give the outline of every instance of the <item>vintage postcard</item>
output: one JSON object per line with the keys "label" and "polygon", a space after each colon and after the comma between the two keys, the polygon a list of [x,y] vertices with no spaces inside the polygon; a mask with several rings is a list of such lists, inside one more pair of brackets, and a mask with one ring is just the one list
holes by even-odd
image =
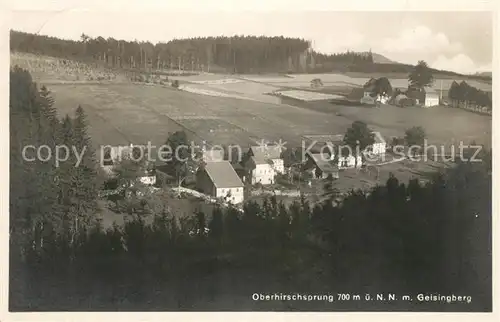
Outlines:
{"label": "vintage postcard", "polygon": [[90,1],[18,1],[8,5],[8,113],[5,126],[9,152],[5,213],[8,240],[6,309],[10,314],[33,312],[65,312],[78,321],[72,312],[467,312],[493,314],[492,133],[495,3],[479,2],[476,9],[436,11],[394,5],[394,9],[372,11],[373,5],[360,1],[356,10],[333,5],[300,9],[261,3],[237,5],[238,1],[193,1],[176,9],[160,1],[126,1],[107,4]]}

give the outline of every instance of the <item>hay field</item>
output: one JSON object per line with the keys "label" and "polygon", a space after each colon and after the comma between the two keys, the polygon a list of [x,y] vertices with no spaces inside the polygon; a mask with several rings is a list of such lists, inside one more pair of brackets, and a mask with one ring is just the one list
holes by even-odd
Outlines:
{"label": "hay field", "polygon": [[184,130],[192,139],[200,142],[204,140],[211,144],[236,144],[247,145],[261,139],[276,141],[281,139],[294,144],[300,144],[302,134],[330,133],[333,128],[343,132],[348,125],[334,116],[293,106],[263,103],[249,100],[204,96],[164,87],[127,84],[93,84],[91,85],[50,85],[49,89],[54,93],[55,105],[61,115],[68,113],[72,114],[78,105],[82,105],[89,116],[92,136],[98,145],[111,144],[124,144],[128,143],[145,144],[150,141],[155,145],[162,145],[171,131]]}
{"label": "hay field", "polygon": [[267,94],[280,89],[280,87],[247,80],[243,78],[232,78],[224,75],[208,74],[200,74],[200,75],[185,77],[174,77],[183,83],[179,88],[185,91],[196,94],[210,96],[243,99],[251,100],[268,103],[279,103],[279,100]]}
{"label": "hay field", "polygon": [[306,91],[294,90],[284,90],[286,91],[281,91],[277,94],[279,95],[303,101],[313,101],[322,100],[339,99],[343,99],[344,97],[339,95],[331,94],[327,94],[323,93]]}

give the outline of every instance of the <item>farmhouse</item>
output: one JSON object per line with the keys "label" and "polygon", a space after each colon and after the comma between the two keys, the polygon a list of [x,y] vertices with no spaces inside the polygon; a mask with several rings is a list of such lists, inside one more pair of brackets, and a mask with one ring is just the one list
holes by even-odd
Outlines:
{"label": "farmhouse", "polygon": [[305,170],[311,173],[312,177],[316,179],[325,179],[330,176],[333,178],[339,178],[339,169],[337,165],[330,159],[330,155],[323,153],[311,153],[307,152],[307,160],[304,166]]}
{"label": "farmhouse", "polygon": [[196,175],[197,188],[202,192],[216,198],[221,198],[228,202],[235,204],[243,202],[244,198],[244,193],[243,184],[230,163],[227,161],[220,161],[216,162],[206,162],[198,171]]}
{"label": "farmhouse", "polygon": [[368,152],[375,155],[384,154],[386,151],[386,142],[380,132],[372,132],[373,135],[374,133],[374,140],[375,140],[372,146],[367,148]]}
{"label": "farmhouse", "polygon": [[372,92],[368,90],[365,89],[363,92],[363,97],[360,99],[360,103],[364,104],[368,104],[372,105],[375,104],[376,100],[375,98],[371,96],[372,94]]}
{"label": "farmhouse", "polygon": [[251,146],[248,152],[249,157],[245,163],[245,167],[249,176],[248,180],[253,184],[259,183],[265,185],[274,183],[275,176],[279,173],[284,173],[284,163],[281,155],[282,149],[278,146],[268,146],[264,147],[258,146]]}
{"label": "farmhouse", "polygon": [[[135,158],[139,159],[139,157],[146,157],[146,146],[140,145],[135,145],[131,144],[129,145],[124,145],[108,146],[110,145],[104,147],[104,154],[101,159],[101,166],[106,174],[111,177],[115,175],[114,172],[115,167],[123,160],[130,158],[135,148],[136,149],[142,149],[142,156],[140,155]],[[149,185],[154,185],[156,182],[156,176],[153,164],[146,163],[143,176],[138,177],[138,181],[144,184]]]}
{"label": "farmhouse", "polygon": [[408,90],[407,95],[411,98],[415,99],[417,102],[417,104],[426,107],[438,106],[440,102],[440,97],[439,95],[434,89],[430,88],[425,88],[421,91],[417,90],[419,89]]}
{"label": "farmhouse", "polygon": [[[362,165],[362,158],[363,157],[359,156],[347,155],[349,156],[339,156],[338,158],[337,165],[339,169],[341,169],[360,168]],[[332,160],[336,159],[334,155],[331,156]]]}
{"label": "farmhouse", "polygon": [[375,104],[376,102],[376,98],[372,96],[372,95],[375,90],[376,85],[376,81],[373,77],[363,86],[363,96],[360,101],[360,103],[365,104]]}
{"label": "farmhouse", "polygon": [[330,160],[337,160],[337,167],[340,169],[345,169],[358,167],[358,168],[362,166],[362,159],[361,155],[354,156],[351,152],[347,155],[341,155],[343,151],[348,149],[344,146],[343,139],[343,135],[336,135],[332,137],[332,141],[326,143],[330,152]]}
{"label": "farmhouse", "polygon": [[439,95],[434,89],[430,88],[425,88],[425,92],[424,105],[425,107],[438,106],[439,104],[440,98],[439,100]]}
{"label": "farmhouse", "polygon": [[404,94],[399,94],[397,95],[396,95],[392,102],[395,106],[405,107],[412,106],[413,104],[412,99],[411,99],[407,96]]}

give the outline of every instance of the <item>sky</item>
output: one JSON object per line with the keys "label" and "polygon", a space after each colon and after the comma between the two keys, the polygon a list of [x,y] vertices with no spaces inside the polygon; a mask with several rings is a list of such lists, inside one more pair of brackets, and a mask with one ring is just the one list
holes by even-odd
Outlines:
{"label": "sky", "polygon": [[[350,0],[352,7],[332,8],[324,1],[308,0],[319,5],[307,8],[299,8],[298,1],[256,0],[243,2],[220,0],[209,1],[185,0],[173,6],[166,1],[146,0],[95,1],[91,0],[42,1],[16,0],[7,4],[11,10],[10,23],[11,29],[77,40],[83,32],[92,37],[101,36],[119,39],[164,42],[174,38],[227,35],[255,35],[300,37],[311,40],[315,50],[325,53],[333,53],[347,50],[358,51],[371,51],[383,55],[392,60],[404,63],[414,64],[419,60],[425,60],[431,67],[463,73],[472,73],[492,70],[492,39],[493,17],[490,11],[459,11],[451,12],[406,10],[411,0],[405,0],[406,6],[387,6],[387,10],[378,6],[376,11],[351,11],[359,8],[359,0]],[[366,10],[372,10],[367,1]]]}

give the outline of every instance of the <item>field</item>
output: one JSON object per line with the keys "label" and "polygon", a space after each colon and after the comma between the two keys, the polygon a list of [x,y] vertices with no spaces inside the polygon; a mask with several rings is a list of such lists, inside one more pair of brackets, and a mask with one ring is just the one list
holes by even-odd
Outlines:
{"label": "field", "polygon": [[336,105],[325,102],[309,102],[300,104],[302,107],[327,114],[334,114],[350,123],[357,120],[367,123],[373,130],[380,131],[384,137],[389,138],[393,136],[399,136],[403,135],[405,130],[412,126],[422,126],[427,133],[429,144],[442,144],[446,146],[453,144],[458,144],[461,140],[465,144],[469,144],[473,141],[487,146],[491,146],[492,129],[491,116],[481,115],[473,113],[460,109],[446,107],[420,108],[416,107],[402,108],[389,105],[384,105],[377,109],[373,108],[356,107]]}
{"label": "field", "polygon": [[[316,78],[320,78],[325,86],[336,86],[341,85],[351,87],[358,87],[362,86],[372,77],[380,77],[384,76],[388,77],[393,88],[400,87],[405,89],[408,85],[408,79],[402,75],[397,76],[397,78],[384,75],[356,75],[356,77],[351,77],[344,74],[335,74],[303,74],[289,75],[286,77],[279,77],[271,78],[256,76],[244,76],[244,79],[276,86],[285,86],[301,88],[311,88],[311,81]],[[464,80],[470,85],[485,91],[491,91],[492,85],[488,83],[475,80],[468,80],[464,78],[458,78],[454,79],[437,77],[434,82],[432,87],[436,90],[439,90],[442,85],[443,90],[448,90],[454,80],[458,82]]]}
{"label": "field", "polygon": [[348,124],[334,116],[294,106],[263,103],[250,100],[242,100],[201,95],[158,86],[145,86],[129,84],[91,85],[50,85],[49,89],[53,92],[60,115],[73,112],[78,105],[82,106],[90,117],[91,134],[97,144],[123,144],[129,142],[143,145],[149,141],[156,145],[164,143],[170,131],[184,130],[194,140],[204,140],[212,144],[239,144],[243,145],[263,139],[274,141],[281,139],[299,144],[303,134],[315,134],[328,133],[336,129],[343,132]]}
{"label": "field", "polygon": [[[79,104],[88,113],[91,134],[96,145],[137,143],[144,144],[150,141],[154,146],[163,144],[170,133],[183,129],[192,140],[212,144],[237,144],[246,146],[262,139],[273,141],[283,140],[294,146],[301,145],[303,137],[309,135],[342,134],[356,120],[364,121],[373,129],[381,132],[386,138],[403,135],[405,130],[412,126],[424,126],[431,143],[450,143],[462,140],[466,142],[474,141],[491,145],[491,116],[481,115],[462,110],[442,107],[428,109],[410,108],[404,109],[391,106],[383,106],[378,109],[352,106],[334,105],[324,101],[310,101],[327,97],[311,90],[310,81],[315,78],[321,78],[325,89],[348,91],[351,87],[362,86],[371,75],[315,74],[273,75],[232,75],[202,74],[190,76],[172,76],[168,78],[180,80],[180,89],[164,86],[119,82],[119,77],[113,74],[110,81],[106,83],[68,81],[80,73],[97,76],[109,71],[73,62],[22,54],[11,54],[11,65],[18,64],[33,71],[34,79],[41,84],[46,84],[53,93],[60,116],[68,113],[72,114]],[[390,75],[393,87],[406,86],[407,82],[402,75]],[[474,81],[467,81],[473,86],[491,91],[491,84]],[[295,98],[289,100],[267,94],[279,91]],[[442,78],[443,89],[447,89],[454,79]],[[441,79],[436,79],[434,86],[441,87]]]}
{"label": "field", "polygon": [[267,103],[223,97],[215,97],[191,93],[166,87],[129,84],[59,85],[52,84],[49,88],[54,93],[57,108],[61,114],[72,113],[78,105],[82,105],[89,116],[92,136],[97,144],[125,144],[129,142],[145,144],[149,141],[156,145],[164,143],[170,131],[184,130],[194,140],[207,142],[213,144],[236,144],[245,145],[263,139],[274,141],[282,139],[291,144],[300,145],[303,135],[342,134],[354,120],[364,121],[373,129],[379,131],[386,137],[403,135],[404,131],[412,126],[424,126],[432,143],[441,143],[462,140],[469,142],[473,140],[489,145],[491,141],[491,117],[480,115],[457,109],[441,107],[429,109],[410,108],[406,109],[390,106],[384,106],[379,109],[340,106],[322,102],[303,102],[297,106]]}

